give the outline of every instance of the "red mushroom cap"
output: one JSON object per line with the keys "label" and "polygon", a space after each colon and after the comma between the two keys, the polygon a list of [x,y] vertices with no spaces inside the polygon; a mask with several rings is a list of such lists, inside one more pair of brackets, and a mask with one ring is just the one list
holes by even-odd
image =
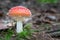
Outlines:
{"label": "red mushroom cap", "polygon": [[27,17],[31,16],[31,14],[30,10],[25,7],[21,6],[15,6],[17,7],[13,7],[9,10],[8,15],[12,17]]}

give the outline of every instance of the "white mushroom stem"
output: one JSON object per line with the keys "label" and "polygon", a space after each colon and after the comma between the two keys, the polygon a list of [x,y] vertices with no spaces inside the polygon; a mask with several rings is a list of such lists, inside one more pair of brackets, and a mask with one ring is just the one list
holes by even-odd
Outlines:
{"label": "white mushroom stem", "polygon": [[17,21],[16,30],[17,33],[21,33],[23,30],[23,26],[22,21]]}

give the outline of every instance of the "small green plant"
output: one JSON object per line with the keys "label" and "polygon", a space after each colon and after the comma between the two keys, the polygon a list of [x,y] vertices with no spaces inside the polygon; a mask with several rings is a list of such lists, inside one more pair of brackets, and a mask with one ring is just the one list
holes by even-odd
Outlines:
{"label": "small green plant", "polygon": [[9,29],[5,32],[7,32],[5,35],[5,40],[10,40],[12,36],[14,33],[14,31],[10,29]]}
{"label": "small green plant", "polygon": [[11,38],[14,33],[15,32],[11,29],[10,29],[3,31],[1,35],[4,35],[0,37],[0,40],[10,40]]}
{"label": "small green plant", "polygon": [[17,38],[15,39],[20,40],[24,40],[22,39],[27,40],[27,37],[30,37],[32,34],[32,30],[29,28],[31,28],[31,24],[26,24],[24,27],[24,31],[18,34],[17,33]]}
{"label": "small green plant", "polygon": [[[25,25],[24,28],[23,32],[19,33],[17,33],[15,39],[18,40],[28,40],[28,36],[30,38],[32,34],[33,31],[31,29],[31,24],[29,23]],[[11,40],[13,34],[15,33],[14,30],[10,29],[7,30],[2,32],[3,34],[1,35],[4,35],[2,39],[0,36],[0,40]]]}

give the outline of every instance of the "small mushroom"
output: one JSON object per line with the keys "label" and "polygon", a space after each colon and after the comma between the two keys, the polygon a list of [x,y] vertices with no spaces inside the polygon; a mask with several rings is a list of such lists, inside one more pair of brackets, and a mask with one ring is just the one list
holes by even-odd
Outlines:
{"label": "small mushroom", "polygon": [[31,13],[30,10],[25,7],[21,6],[15,6],[17,7],[13,7],[9,10],[8,15],[9,16],[14,19],[17,23],[16,28],[16,32],[19,33],[23,31],[23,23],[21,23],[25,20],[24,19],[31,17]]}

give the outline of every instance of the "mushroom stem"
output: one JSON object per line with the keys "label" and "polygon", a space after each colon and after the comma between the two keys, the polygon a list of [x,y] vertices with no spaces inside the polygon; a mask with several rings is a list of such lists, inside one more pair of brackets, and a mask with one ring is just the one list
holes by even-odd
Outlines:
{"label": "mushroom stem", "polygon": [[22,21],[17,21],[16,30],[17,33],[19,33],[23,31],[23,26]]}

